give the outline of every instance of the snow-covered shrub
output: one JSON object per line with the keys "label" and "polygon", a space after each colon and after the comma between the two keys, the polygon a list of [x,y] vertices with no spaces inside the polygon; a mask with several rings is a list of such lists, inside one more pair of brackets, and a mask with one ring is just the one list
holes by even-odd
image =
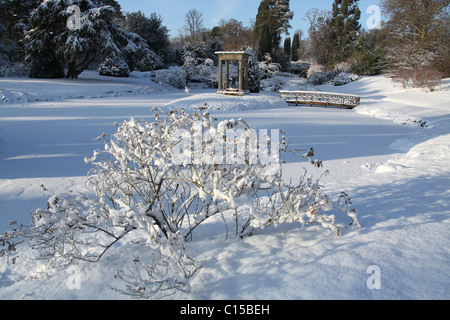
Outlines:
{"label": "snow-covered shrub", "polygon": [[285,79],[286,78],[274,76],[273,77],[262,80],[261,83],[262,90],[268,92],[277,92],[282,89],[285,84],[286,84]]}
{"label": "snow-covered shrub", "polygon": [[189,81],[199,83],[203,83],[209,88],[218,88],[218,67],[214,66],[214,62],[210,59],[206,59],[204,62],[191,68],[185,67],[185,72],[189,72]]}
{"label": "snow-covered shrub", "polygon": [[130,71],[129,67],[125,61],[119,58],[108,58],[100,65],[99,70],[98,70],[100,75],[104,76],[121,77],[129,77]]}
{"label": "snow-covered shrub", "polygon": [[277,74],[281,72],[281,66],[277,63],[271,63],[267,64],[264,62],[260,62],[259,65],[259,67],[261,71],[262,77],[263,79],[268,78],[275,74]]}
{"label": "snow-covered shrub", "polygon": [[214,67],[215,65],[214,61],[211,59],[207,58],[202,64],[205,66],[210,67]]}
{"label": "snow-covered shrub", "polygon": [[443,79],[444,75],[443,73],[437,70],[430,68],[424,68],[418,72],[418,75],[416,76],[416,80],[415,84],[417,87],[429,89],[432,93],[436,88],[437,86],[441,84],[441,80]]}
{"label": "snow-covered shrub", "polygon": [[359,76],[354,74],[344,73],[346,72],[341,72],[339,73],[329,81],[329,84],[334,86],[338,86],[345,85],[351,82],[357,81],[359,78]]}
{"label": "snow-covered shrub", "polygon": [[[117,271],[116,278],[122,279],[126,287],[122,288],[112,288],[122,294],[141,299],[161,299],[175,294],[177,291],[187,293],[191,293],[191,287],[188,280],[198,271],[199,265],[195,260],[186,255],[184,245],[184,240],[179,237],[173,237],[170,233],[171,238],[166,246],[162,246],[156,250],[152,248],[151,253],[141,257],[136,257],[132,259],[133,266],[126,269],[121,269]],[[177,278],[172,276],[177,274]]]}
{"label": "snow-covered shrub", "polygon": [[302,78],[307,78],[308,72],[309,69],[311,65],[310,64],[306,62],[302,62],[298,61],[299,62],[292,62],[289,64],[288,71],[290,73],[296,74],[300,76]]}
{"label": "snow-covered shrub", "polygon": [[22,64],[16,63],[2,63],[0,66],[0,77],[24,77],[28,75],[28,71],[26,67]]}
{"label": "snow-covered shrub", "polygon": [[194,69],[199,63],[199,59],[197,59],[194,53],[190,51],[186,51],[183,55],[183,70],[186,84],[188,84],[192,79],[195,75]]}
{"label": "snow-covered shrub", "polygon": [[277,63],[274,63],[270,55],[271,54],[266,53],[263,58],[263,60],[259,62],[259,67],[261,75],[261,79],[266,79],[271,77],[276,74],[279,74],[281,71],[281,65]]}
{"label": "snow-covered shrub", "polygon": [[217,88],[218,84],[218,67],[210,64],[212,60],[208,59],[203,63],[198,65],[191,64],[187,64],[183,66],[173,66],[167,69],[156,70],[152,72],[150,77],[152,81],[160,84],[164,84],[172,86],[178,89],[185,89],[190,82],[200,83],[209,88]]}
{"label": "snow-covered shrub", "polygon": [[214,49],[215,45],[209,42],[196,42],[194,43],[190,43],[183,46],[182,50],[183,62],[187,56],[193,59],[193,65],[198,65],[204,63],[208,59],[217,62],[218,58],[215,52],[219,48]]}
{"label": "snow-covered shrub", "polygon": [[153,81],[159,84],[169,85],[178,89],[185,89],[187,85],[186,80],[184,67],[174,66],[167,69],[156,70],[151,73],[150,78]]}
{"label": "snow-covered shrub", "polygon": [[140,60],[136,62],[136,70],[143,72],[156,70],[161,68],[165,65],[164,64],[163,60],[154,52],[150,50],[149,51],[149,52],[143,56]]}
{"label": "snow-covered shrub", "polygon": [[327,71],[323,72],[320,71],[316,72],[307,80],[313,85],[321,85],[327,83],[334,78],[335,74],[335,72],[333,71]]}
{"label": "snow-covered shrub", "polygon": [[[141,298],[159,298],[178,291],[189,291],[189,279],[199,270],[199,264],[186,253],[185,241],[192,240],[195,229],[211,217],[219,215],[224,219],[233,217],[237,236],[242,237],[249,236],[257,230],[282,223],[320,224],[340,235],[341,226],[337,224],[335,215],[327,213],[338,208],[347,215],[351,224],[359,225],[348,195],[342,194],[335,204],[322,191],[319,181],[311,178],[305,169],[294,182],[287,183],[282,180],[281,154],[288,151],[287,139],[283,135],[280,142],[268,137],[267,132],[258,135],[241,119],[218,122],[208,113],[187,113],[183,110],[166,112],[154,109],[155,122],[130,120],[116,126],[118,130],[110,137],[103,135],[99,140],[105,140],[105,150],[95,152],[92,158],[85,161],[94,165],[87,184],[92,195],[56,195],[50,198],[46,209],[33,212],[31,226],[21,226],[0,236],[0,255],[17,262],[18,243],[26,242],[36,253],[36,258],[45,260],[58,267],[77,261],[97,262],[115,245],[143,246],[148,249],[146,257],[133,259],[133,268],[118,271],[117,277],[124,280],[125,288],[117,288],[120,292]],[[313,149],[299,155],[315,166],[321,167],[321,162],[313,159]],[[259,154],[259,163],[254,155]]]}
{"label": "snow-covered shrub", "polygon": [[250,93],[259,93],[261,90],[261,71],[259,65],[259,63],[256,56],[256,52],[251,47],[247,47],[243,49],[246,53],[250,54],[250,57],[248,61],[248,84]]}
{"label": "snow-covered shrub", "polygon": [[334,70],[340,73],[351,73],[352,71],[352,65],[350,63],[344,62],[342,62],[335,65]]}
{"label": "snow-covered shrub", "polygon": [[408,86],[412,85],[412,82],[415,76],[415,72],[414,70],[410,70],[404,69],[406,70],[396,70],[392,76],[392,81],[395,83],[399,83],[401,84],[403,88],[407,88]]}
{"label": "snow-covered shrub", "polygon": [[203,83],[207,85],[207,87],[218,87],[218,69],[215,65],[213,60],[209,58],[205,58],[199,57],[199,53],[195,51],[185,51],[183,57],[183,68],[187,85],[190,82]]}
{"label": "snow-covered shrub", "polygon": [[324,66],[320,65],[314,65],[309,68],[307,75],[309,83],[313,85],[318,85],[329,84],[334,86],[338,86],[347,84],[353,81],[357,81],[359,77],[357,75],[349,73],[345,70],[351,70],[351,65],[346,63],[343,63],[336,65],[335,70],[327,70]]}
{"label": "snow-covered shrub", "polygon": [[440,84],[443,77],[443,74],[440,72],[431,68],[423,68],[419,69],[401,69],[393,71],[392,81],[401,84],[405,88],[409,87],[418,88],[426,88],[430,90],[430,91],[434,91],[439,84]]}
{"label": "snow-covered shrub", "polygon": [[325,72],[326,70],[326,68],[325,67],[321,65],[316,64],[311,66],[310,66],[307,73],[307,77],[308,79],[312,77],[316,72]]}
{"label": "snow-covered shrub", "polygon": [[[210,58],[204,58],[198,57],[198,53],[194,51],[185,51],[183,57],[183,70],[186,84],[189,84],[189,82],[197,83],[201,83],[205,85],[205,87],[212,88],[218,88],[218,68],[215,64],[214,60]],[[233,65],[229,68],[233,73]]]}

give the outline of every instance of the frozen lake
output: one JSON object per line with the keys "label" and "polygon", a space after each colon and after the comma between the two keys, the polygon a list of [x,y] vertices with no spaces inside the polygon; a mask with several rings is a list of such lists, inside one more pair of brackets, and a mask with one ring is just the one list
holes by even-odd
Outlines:
{"label": "frozen lake", "polygon": [[[121,123],[131,117],[152,121],[151,107],[160,107],[186,94],[179,92],[163,93],[144,96],[89,99],[79,99],[50,102],[41,102],[16,106],[3,105],[0,111],[0,179],[34,178],[41,177],[69,177],[86,175],[90,167],[84,164],[84,157],[91,157],[94,150],[103,148],[102,144],[92,140],[104,133],[109,134],[115,131],[114,122]],[[220,120],[242,118],[257,129],[278,129],[285,130],[291,147],[297,149],[314,148],[319,159],[323,161],[368,156],[388,155],[397,151],[390,148],[393,142],[414,132],[414,129],[387,121],[359,114],[352,110],[333,108],[313,108],[306,106],[289,106],[284,108],[253,110],[225,111],[209,111]],[[287,162],[298,161],[296,157],[288,157]]]}

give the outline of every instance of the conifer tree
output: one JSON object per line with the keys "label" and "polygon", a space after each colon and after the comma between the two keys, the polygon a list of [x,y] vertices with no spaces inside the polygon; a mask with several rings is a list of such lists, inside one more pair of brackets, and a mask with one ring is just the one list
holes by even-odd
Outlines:
{"label": "conifer tree", "polygon": [[11,62],[22,61],[24,58],[23,50],[21,40],[23,39],[24,35],[30,28],[29,18],[32,11],[39,6],[40,1],[36,0],[0,0],[0,60],[5,57]]}
{"label": "conifer tree", "polygon": [[151,50],[161,56],[167,53],[168,48],[170,44],[169,40],[168,29],[161,23],[163,22],[162,18],[155,13],[153,13],[148,17],[140,11],[136,12],[126,13],[125,18],[124,28],[126,31],[135,33],[142,37]]}
{"label": "conifer tree", "polygon": [[[117,57],[123,58],[132,70],[138,60],[143,59],[151,53],[144,40],[136,34],[127,32],[120,27],[117,22],[121,17],[120,6],[115,0],[48,0],[41,3],[37,9],[31,14],[31,29],[25,38],[25,44],[31,77],[57,78],[65,76],[64,70],[67,66],[66,78],[77,78],[93,61]],[[80,11],[76,27],[69,27],[68,22],[73,16],[73,12],[69,8],[75,4]]]}
{"label": "conifer tree", "polygon": [[300,34],[298,33],[296,33],[293,38],[292,47],[291,60],[294,61],[298,61],[299,59],[299,55],[298,51],[300,48]]}
{"label": "conifer tree", "polygon": [[272,30],[268,24],[264,24],[262,28],[261,33],[259,37],[258,54],[258,60],[262,60],[264,55],[267,53],[273,54],[272,39]]}
{"label": "conifer tree", "polygon": [[287,37],[284,42],[284,53],[286,57],[286,58],[290,60],[291,56],[291,38],[289,37]]}
{"label": "conifer tree", "polygon": [[361,12],[358,6],[358,0],[336,0],[333,4],[332,16],[327,22],[327,43],[329,55],[329,60],[328,62],[329,66],[333,66],[338,63],[346,61],[350,56],[353,48],[358,37],[361,26],[359,23]]}
{"label": "conifer tree", "polygon": [[[271,53],[272,58],[276,58],[281,40],[281,36],[283,33],[288,34],[288,30],[291,28],[290,21],[293,17],[293,13],[290,9],[290,0],[263,0],[259,7],[255,23],[255,29],[256,37],[260,40],[260,46],[259,57],[263,57],[265,53]],[[270,45],[270,51],[261,52],[261,49],[268,50]],[[262,41],[264,45],[261,45]]]}

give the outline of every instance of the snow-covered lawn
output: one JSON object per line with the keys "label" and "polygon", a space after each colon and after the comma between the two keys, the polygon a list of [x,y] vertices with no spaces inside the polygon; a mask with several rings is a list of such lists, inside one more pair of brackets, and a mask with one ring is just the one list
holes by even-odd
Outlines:
{"label": "snow-covered lawn", "polygon": [[[437,91],[404,90],[382,76],[366,77],[341,87],[319,86],[315,90],[357,94],[362,96],[362,104],[354,110],[289,106],[279,100],[277,92],[266,92],[242,98],[217,96],[212,89],[173,90],[151,82],[145,73],[132,74],[128,79],[105,78],[86,71],[76,80],[41,80],[0,78],[0,203],[0,233],[9,229],[8,221],[28,222],[29,212],[46,205],[47,198],[56,193],[83,190],[85,177],[90,168],[82,160],[103,146],[92,139],[115,131],[114,122],[120,123],[130,118],[152,120],[151,107],[202,107],[206,103],[210,113],[219,119],[242,118],[258,129],[284,129],[291,146],[300,149],[314,147],[317,158],[324,161],[324,169],[311,168],[294,157],[286,157],[285,178],[295,177],[305,165],[313,175],[319,175],[325,170],[331,171],[322,181],[325,191],[334,196],[345,190],[359,212],[360,229],[345,229],[340,237],[318,226],[284,225],[267,229],[243,240],[233,238],[221,219],[212,219],[196,231],[193,241],[187,244],[187,251],[202,264],[200,271],[191,281],[192,293],[170,298],[192,299],[450,299],[450,204],[450,82],[448,78]],[[70,284],[73,274],[64,270],[56,274],[47,274],[45,267],[32,260],[7,269],[5,261],[0,261],[0,299],[122,299],[126,297],[110,289],[118,280],[114,278],[118,268],[129,262],[131,255],[145,255],[145,252],[129,252],[124,244],[115,248],[97,264],[81,264],[80,288],[73,289]],[[302,87],[301,81],[289,78],[286,89]]]}

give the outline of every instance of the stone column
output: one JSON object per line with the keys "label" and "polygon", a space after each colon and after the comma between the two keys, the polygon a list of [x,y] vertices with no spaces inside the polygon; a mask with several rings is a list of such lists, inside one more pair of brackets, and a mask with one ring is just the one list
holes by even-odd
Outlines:
{"label": "stone column", "polygon": [[243,92],[244,91],[243,74],[243,61],[241,60],[239,60],[239,93]]}
{"label": "stone column", "polygon": [[248,64],[248,60],[244,61],[244,90],[247,91],[249,90],[249,73]]}
{"label": "stone column", "polygon": [[226,91],[229,87],[229,61],[225,61],[225,86],[224,91]]}
{"label": "stone column", "polygon": [[218,87],[218,91],[219,93],[222,92],[223,88],[223,72],[222,68],[223,62],[220,58],[219,61],[219,72]]}

